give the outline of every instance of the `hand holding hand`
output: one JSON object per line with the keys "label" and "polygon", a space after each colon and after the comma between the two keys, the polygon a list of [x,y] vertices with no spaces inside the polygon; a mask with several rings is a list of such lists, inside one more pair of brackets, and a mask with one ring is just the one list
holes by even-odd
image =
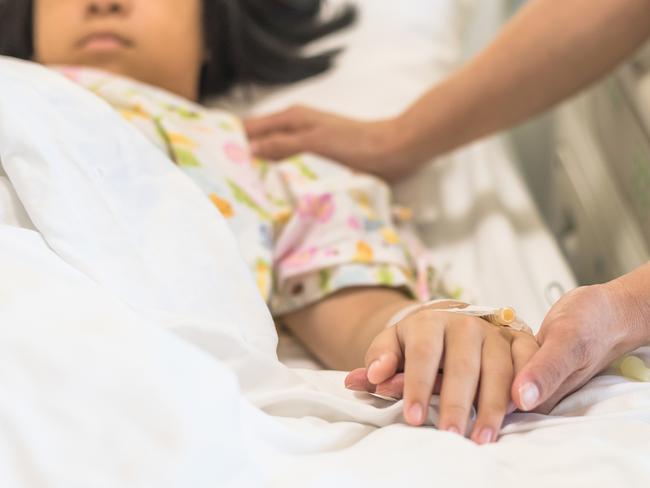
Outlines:
{"label": "hand holding hand", "polygon": [[540,347],[539,351],[516,377],[513,385],[512,396],[519,409],[526,411],[535,409],[542,413],[549,413],[561,399],[578,389],[621,356],[643,344],[642,327],[638,319],[639,310],[617,281],[606,284],[579,288],[565,295],[548,313],[537,336]]}
{"label": "hand holding hand", "polygon": [[[421,425],[424,421],[433,391],[441,391],[439,429],[465,434],[472,405],[476,400],[478,407],[478,418],[471,434],[472,439],[482,444],[495,441],[509,406],[512,380],[539,347],[531,334],[495,326],[480,318],[425,309],[408,316],[396,325],[381,332],[372,343],[366,355],[366,368],[353,371],[346,379],[347,388],[376,392],[390,396],[400,396],[403,388],[405,420],[412,425]],[[438,373],[442,365],[444,371],[442,378]]]}

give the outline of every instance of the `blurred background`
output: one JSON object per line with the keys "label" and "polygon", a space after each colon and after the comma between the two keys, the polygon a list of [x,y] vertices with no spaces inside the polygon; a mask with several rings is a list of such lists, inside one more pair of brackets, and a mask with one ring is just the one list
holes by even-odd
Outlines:
{"label": "blurred background", "polygon": [[[549,225],[580,284],[603,282],[629,271],[650,259],[650,89],[650,50],[644,49],[630,62],[586,93],[510,133],[509,139],[513,146],[516,161],[545,221]],[[494,35],[504,21],[514,14],[525,0],[499,0],[481,1],[469,0],[473,20],[467,35],[467,55],[474,53]]]}

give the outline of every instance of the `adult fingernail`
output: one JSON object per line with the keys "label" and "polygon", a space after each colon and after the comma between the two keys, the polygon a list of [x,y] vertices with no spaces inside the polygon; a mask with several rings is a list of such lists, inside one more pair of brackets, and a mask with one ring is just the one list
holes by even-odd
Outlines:
{"label": "adult fingernail", "polygon": [[536,407],[540,396],[539,390],[537,386],[533,383],[524,383],[519,389],[520,401],[524,410],[529,411]]}
{"label": "adult fingernail", "polygon": [[490,428],[483,428],[480,432],[478,440],[480,444],[487,444],[491,442],[493,438],[494,434],[493,430]]}
{"label": "adult fingernail", "polygon": [[407,421],[412,424],[417,425],[422,424],[424,420],[423,417],[423,410],[421,404],[415,403],[408,408],[407,417]]}

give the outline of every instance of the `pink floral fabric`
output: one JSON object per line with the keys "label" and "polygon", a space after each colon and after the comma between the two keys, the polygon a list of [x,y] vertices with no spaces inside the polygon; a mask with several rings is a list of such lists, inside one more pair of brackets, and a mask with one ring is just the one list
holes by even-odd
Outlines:
{"label": "pink floral fabric", "polygon": [[[274,164],[252,158],[241,122],[229,113],[205,108],[164,91],[126,78],[87,68],[58,68],[63,74],[92,91],[111,105],[169,157],[206,195],[226,219],[239,243],[241,252],[256,280],[259,290],[277,316],[302,308],[344,288],[360,286],[388,286],[402,289],[414,295],[417,288],[416,267],[394,224],[390,190],[382,181],[311,155],[302,155]],[[429,298],[429,293],[420,291],[420,298]]]}

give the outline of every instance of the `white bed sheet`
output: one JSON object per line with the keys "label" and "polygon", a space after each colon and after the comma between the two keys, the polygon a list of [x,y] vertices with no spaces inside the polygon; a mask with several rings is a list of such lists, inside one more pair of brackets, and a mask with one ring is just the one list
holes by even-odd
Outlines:
{"label": "white bed sheet", "polygon": [[[501,443],[485,447],[430,428],[412,429],[400,423],[400,403],[390,404],[343,389],[343,373],[286,368],[275,359],[275,332],[222,218],[189,181],[107,107],[69,83],[33,66],[0,61],[0,160],[9,177],[1,185],[3,207],[0,246],[0,428],[0,487],[276,486],[280,487],[365,486],[522,486],[648,486],[650,474],[650,386],[605,374],[560,404],[552,416],[510,415]],[[650,361],[650,348],[638,352]]]}
{"label": "white bed sheet", "polygon": [[[342,372],[289,369],[276,359],[276,332],[224,220],[196,187],[155,148],[100,100],[59,76],[29,64],[0,61],[0,136],[0,159],[11,187],[3,201],[8,217],[0,227],[0,487],[280,486],[286,487],[430,485],[519,487],[523,478],[529,486],[646,486],[650,480],[650,385],[602,375],[558,406],[554,416],[512,415],[498,444],[480,448],[465,439],[428,428],[414,429],[401,424],[401,405],[344,390]],[[429,412],[429,422],[436,422],[435,401]],[[19,221],[22,207],[30,221]],[[650,350],[640,351],[650,361]]]}

